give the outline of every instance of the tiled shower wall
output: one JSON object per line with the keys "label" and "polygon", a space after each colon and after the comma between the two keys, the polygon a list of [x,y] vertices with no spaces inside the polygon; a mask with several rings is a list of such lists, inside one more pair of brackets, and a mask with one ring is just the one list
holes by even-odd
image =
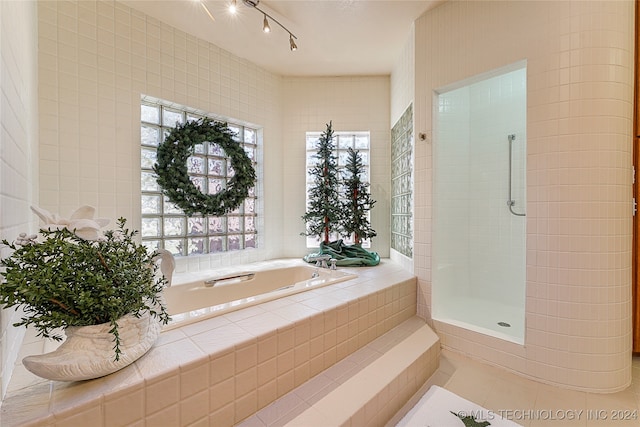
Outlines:
{"label": "tiled shower wall", "polygon": [[[515,64],[519,68],[475,82],[465,82],[464,86],[438,95],[437,122],[433,145],[435,183],[434,245],[437,249],[434,253],[434,262],[438,267],[432,275],[437,292],[436,300],[441,303],[433,309],[437,317],[456,311],[457,299],[488,300],[514,307],[524,316],[525,288],[525,233],[526,217],[512,214],[506,202],[510,196],[514,201],[513,212],[525,215],[526,99],[526,68],[522,68],[523,64]],[[508,137],[515,134],[511,154]]]}
{"label": "tiled shower wall", "polygon": [[[527,249],[526,332],[525,347],[447,325],[438,330],[442,345],[549,383],[588,391],[609,392],[624,389],[631,380],[631,134],[632,126],[634,1],[516,2],[447,2],[425,14],[415,22],[415,104],[416,132],[427,133],[427,144],[416,143],[415,222],[414,270],[419,280],[418,310],[421,316],[430,318],[432,253],[431,229],[432,183],[432,95],[434,89],[525,59],[527,63]],[[426,269],[416,264],[424,259]]]}
{"label": "tiled shower wall", "polygon": [[[37,19],[35,2],[4,2],[0,3],[0,215],[0,239],[13,240],[20,232],[32,232],[37,225],[28,207],[36,202],[37,182],[36,178],[37,164],[37,71],[36,67],[37,45]],[[11,326],[20,316],[13,310],[0,310],[0,374],[1,384],[0,401],[5,394],[24,333],[23,329],[15,328]],[[0,243],[0,257],[8,254],[2,250]]]}

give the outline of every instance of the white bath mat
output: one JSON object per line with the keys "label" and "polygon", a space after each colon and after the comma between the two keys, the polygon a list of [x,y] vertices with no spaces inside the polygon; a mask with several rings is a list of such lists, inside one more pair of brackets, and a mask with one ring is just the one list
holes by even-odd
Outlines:
{"label": "white bath mat", "polygon": [[432,386],[421,399],[399,422],[395,427],[517,427],[521,425],[508,420],[504,419],[497,413],[492,412],[445,389],[437,386]]}

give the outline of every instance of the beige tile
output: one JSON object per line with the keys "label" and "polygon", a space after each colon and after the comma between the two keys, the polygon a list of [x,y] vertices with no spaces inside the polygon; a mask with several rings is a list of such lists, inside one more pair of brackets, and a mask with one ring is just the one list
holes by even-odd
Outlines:
{"label": "beige tile", "polygon": [[292,351],[294,347],[295,337],[295,327],[286,327],[278,330],[277,337],[277,342],[278,354],[281,355],[286,352]]}
{"label": "beige tile", "polygon": [[309,315],[315,313],[319,314],[322,312],[319,310],[313,309],[308,306],[298,302],[284,306],[283,306],[273,311],[274,314],[290,322],[297,322],[304,319],[308,319]]}
{"label": "beige tile", "polygon": [[260,420],[266,425],[272,426],[288,414],[303,406],[306,408],[307,406],[303,400],[295,394],[290,393],[266,407],[257,414]]}
{"label": "beige tile", "polygon": [[102,425],[104,418],[103,409],[97,405],[86,405],[86,408],[78,408],[74,409],[73,414],[69,413],[61,413],[56,416],[56,426],[80,427],[84,427],[89,425],[94,426]]}
{"label": "beige tile", "polygon": [[286,424],[284,424],[288,427],[299,427],[322,426],[336,426],[335,420],[327,416],[328,415],[319,411],[313,407],[310,407],[301,414]]}
{"label": "beige tile", "polygon": [[254,415],[248,418],[247,418],[235,426],[238,427],[264,427],[268,426],[256,415]]}
{"label": "beige tile", "polygon": [[324,312],[325,311],[331,310],[341,305],[342,301],[333,297],[329,295],[323,295],[314,298],[303,301],[301,303],[313,309]]}
{"label": "beige tile", "polygon": [[207,358],[205,353],[200,349],[190,340],[186,338],[158,347],[154,347],[134,363],[142,376],[146,379],[151,379],[164,374],[179,369],[180,364],[187,364],[199,359]]}
{"label": "beige tile", "polygon": [[261,409],[274,402],[278,398],[277,387],[277,381],[274,379],[264,384],[259,386],[258,391],[258,409]]}
{"label": "beige tile", "polygon": [[234,426],[235,422],[235,408],[234,403],[231,403],[215,411],[213,411],[209,418],[209,425],[217,427],[230,427]]}
{"label": "beige tile", "polygon": [[533,383],[529,381],[517,379],[513,374],[510,378],[497,378],[488,391],[487,389],[487,396],[482,406],[490,410],[497,412],[501,410],[514,409],[522,409],[530,407],[531,403],[535,402],[539,388]]}
{"label": "beige tile", "polygon": [[235,352],[235,368],[237,373],[242,372],[252,367],[256,366],[258,358],[258,345],[256,340],[252,340],[236,347]]}
{"label": "beige tile", "polygon": [[148,382],[145,388],[146,415],[155,413],[178,403],[180,398],[180,378],[176,375],[172,375],[167,378]]}
{"label": "beige tile", "polygon": [[254,390],[243,396],[235,400],[235,414],[234,418],[236,423],[241,421],[255,413],[257,410],[257,404],[258,400],[257,396],[257,392]]}
{"label": "beige tile", "polygon": [[258,374],[258,386],[262,386],[262,385],[275,379],[277,375],[277,358],[274,357],[258,365],[257,376]]}
{"label": "beige tile", "polygon": [[332,389],[336,387],[337,383],[330,378],[324,373],[317,375],[297,388],[294,391],[298,396],[306,402],[312,404],[321,398]]}
{"label": "beige tile", "polygon": [[224,317],[232,322],[236,322],[255,316],[261,315],[267,312],[260,306],[253,306],[225,314]]}
{"label": "beige tile", "polygon": [[220,327],[232,323],[229,319],[223,316],[218,316],[212,318],[203,320],[184,326],[179,329],[173,330],[166,332],[162,332],[161,337],[165,334],[181,332],[187,336],[191,336],[199,334],[205,332],[211,331]]}
{"label": "beige tile", "polygon": [[[634,394],[632,390],[628,389],[620,392],[608,394],[602,394],[586,393],[586,409],[603,410],[610,412],[614,417],[621,418],[620,422],[629,417],[624,417],[624,411],[630,412],[634,410],[638,410],[640,400],[637,395]],[[640,425],[640,414],[638,423]],[[620,410],[620,414],[616,412]]]}
{"label": "beige tile", "polygon": [[191,339],[200,350],[206,354],[212,354],[229,348],[230,347],[244,342],[253,339],[253,335],[246,331],[236,324],[226,324],[210,332],[205,332],[192,336]]}
{"label": "beige tile", "polygon": [[179,405],[180,411],[180,422],[182,426],[190,425],[200,419],[206,417],[209,413],[210,397],[208,389],[181,400]]}
{"label": "beige tile", "polygon": [[147,416],[145,420],[147,424],[156,427],[172,427],[180,424],[179,406],[177,405],[166,406],[163,410]]}
{"label": "beige tile", "polygon": [[341,362],[334,365],[325,370],[322,374],[326,376],[334,382],[338,383],[342,383],[352,376],[354,372],[358,371],[360,367],[355,361],[351,360],[342,360]]}
{"label": "beige tile", "polygon": [[294,371],[288,371],[283,374],[278,376],[277,381],[277,386],[278,396],[282,396],[287,393],[294,389],[295,382]]}
{"label": "beige tile", "polygon": [[277,357],[277,375],[279,376],[289,372],[292,372],[294,367],[294,358],[295,354],[292,348],[287,351],[280,353]]}
{"label": "beige tile", "polygon": [[310,378],[310,366],[309,362],[304,362],[306,363],[296,364],[294,371],[294,387],[298,387]]}
{"label": "beige tile", "polygon": [[204,361],[187,365],[180,368],[180,391],[181,399],[184,399],[192,395],[207,389],[209,386],[210,375],[209,371],[210,363],[205,359]]}
{"label": "beige tile", "polygon": [[310,333],[310,322],[307,318],[295,324],[294,335],[294,344],[296,347],[302,345],[309,345]]}
{"label": "beige tile", "polygon": [[258,363],[263,363],[263,362],[276,356],[277,354],[277,331],[273,331],[265,336],[258,337]]}
{"label": "beige tile", "polygon": [[213,413],[217,411],[228,405],[233,403],[235,396],[235,379],[232,377],[219,383],[215,385],[210,388],[210,409]]}
{"label": "beige tile", "polygon": [[571,390],[562,389],[545,384],[541,384],[539,387],[534,409],[551,411],[554,410],[565,410],[571,408],[586,408],[587,397],[587,393]]}
{"label": "beige tile", "polygon": [[461,369],[456,371],[446,385],[447,389],[466,399],[471,401],[481,406],[484,406],[485,400],[495,381],[495,378],[483,371],[468,369]]}
{"label": "beige tile", "polygon": [[114,398],[110,397],[104,399],[104,415],[105,425],[127,425],[144,419],[144,390],[140,388],[127,393],[121,393]]}
{"label": "beige tile", "polygon": [[236,325],[240,327],[252,336],[259,337],[281,328],[289,326],[291,322],[278,314],[266,312],[258,316],[249,317],[235,322]]}

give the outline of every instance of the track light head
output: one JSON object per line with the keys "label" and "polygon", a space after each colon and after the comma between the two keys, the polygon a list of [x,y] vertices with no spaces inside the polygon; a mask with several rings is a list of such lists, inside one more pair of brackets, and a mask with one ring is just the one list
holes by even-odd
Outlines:
{"label": "track light head", "polygon": [[266,14],[264,14],[263,27],[263,32],[268,33],[271,31],[271,30]]}
{"label": "track light head", "polygon": [[200,4],[201,6],[204,10],[210,19],[214,22],[215,22],[215,18],[208,8],[207,7],[203,1],[200,1]]}
{"label": "track light head", "polygon": [[[270,33],[271,31],[269,20],[274,22],[289,34],[290,50],[295,51],[297,50],[297,46],[294,40],[298,38],[276,19],[258,6],[261,0],[242,0],[243,4],[248,7],[252,8],[263,14],[263,32]],[[237,0],[229,0],[229,11],[233,14],[237,12]],[[200,0],[202,6],[213,21],[215,19],[201,0]]]}

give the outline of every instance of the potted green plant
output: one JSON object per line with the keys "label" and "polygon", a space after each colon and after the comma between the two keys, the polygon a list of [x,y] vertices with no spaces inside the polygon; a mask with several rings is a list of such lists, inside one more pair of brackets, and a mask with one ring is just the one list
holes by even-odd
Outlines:
{"label": "potted green plant", "polygon": [[60,380],[81,380],[102,376],[128,365],[144,354],[154,344],[162,325],[170,320],[161,298],[161,293],[167,282],[166,277],[156,275],[157,265],[154,261],[158,254],[151,253],[134,239],[137,232],[127,229],[124,217],[118,220],[116,229],[98,233],[105,220],[93,220],[93,207],[82,207],[67,221],[36,208],[32,208],[44,220],[46,227],[40,230],[40,235],[27,236],[23,234],[13,244],[3,239],[3,244],[13,251],[10,256],[0,261],[0,302],[6,307],[22,308],[22,318],[14,326],[33,326],[41,337],[62,341],[61,329],[68,338],[54,353],[27,357],[22,361],[27,369],[44,378]]}

